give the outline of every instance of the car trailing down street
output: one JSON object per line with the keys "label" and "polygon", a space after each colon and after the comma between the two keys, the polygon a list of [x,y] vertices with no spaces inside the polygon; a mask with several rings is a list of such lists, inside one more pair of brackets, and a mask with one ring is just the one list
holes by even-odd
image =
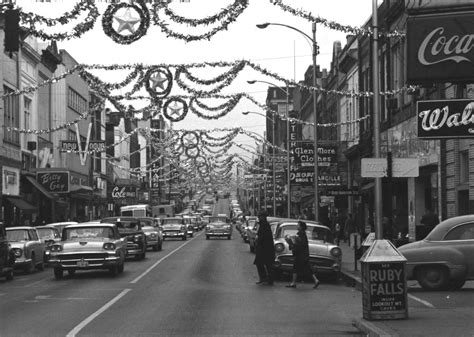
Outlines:
{"label": "car trailing down street", "polygon": [[206,239],[213,237],[225,237],[230,240],[232,235],[232,225],[227,217],[228,216],[211,216],[209,219],[209,223],[206,227]]}
{"label": "car trailing down street", "polygon": [[127,257],[134,256],[136,260],[141,260],[145,259],[147,250],[147,239],[145,234],[142,229],[142,222],[138,218],[132,217],[111,217],[105,218],[100,221],[102,223],[108,223],[115,224],[117,227],[121,237],[126,238],[127,247]]}
{"label": "car trailing down street", "polygon": [[124,266],[126,253],[126,242],[122,239],[117,227],[113,224],[93,222],[91,223],[83,223],[69,226],[64,229],[61,241],[52,245],[49,263],[54,269],[54,275],[56,279],[61,279],[65,270],[72,276],[78,270],[107,269],[113,277],[124,270]]}

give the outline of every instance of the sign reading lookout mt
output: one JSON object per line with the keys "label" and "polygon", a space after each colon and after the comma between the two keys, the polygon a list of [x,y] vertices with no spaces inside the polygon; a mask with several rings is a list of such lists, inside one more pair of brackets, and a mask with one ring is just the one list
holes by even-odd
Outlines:
{"label": "sign reading lookout mt", "polygon": [[407,79],[409,84],[418,84],[438,82],[452,82],[474,80],[474,12],[463,12],[461,13],[447,13],[431,15],[417,15],[409,17],[407,23]]}
{"label": "sign reading lookout mt", "polygon": [[474,100],[464,99],[455,99],[451,100],[441,100],[417,101],[417,126],[418,138],[427,139],[454,138],[474,138]]}

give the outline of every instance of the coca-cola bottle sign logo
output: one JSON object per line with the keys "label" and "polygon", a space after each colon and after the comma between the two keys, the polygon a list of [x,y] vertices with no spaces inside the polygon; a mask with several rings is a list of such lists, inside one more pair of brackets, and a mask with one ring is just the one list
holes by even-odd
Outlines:
{"label": "coca-cola bottle sign logo", "polygon": [[118,187],[114,187],[112,191],[112,198],[117,199],[121,199],[126,197],[126,191],[125,193],[126,187],[121,187],[123,188]]}

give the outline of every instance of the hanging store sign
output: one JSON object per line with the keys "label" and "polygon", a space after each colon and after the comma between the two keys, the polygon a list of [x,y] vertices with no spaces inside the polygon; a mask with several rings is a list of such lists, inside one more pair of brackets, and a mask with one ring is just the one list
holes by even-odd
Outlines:
{"label": "hanging store sign", "polygon": [[470,138],[474,137],[474,116],[473,112],[474,106],[474,100],[462,99],[454,99],[452,100],[443,100],[421,101],[417,101],[417,132],[418,138],[425,139],[456,138]]}
{"label": "hanging store sign", "polygon": [[37,182],[41,184],[48,192],[57,193],[70,193],[70,177],[69,172],[65,171],[46,171],[44,172],[38,172],[36,178]]}
{"label": "hanging store sign", "polygon": [[461,13],[447,13],[431,15],[416,15],[408,17],[407,26],[407,79],[409,84],[418,84],[438,82],[450,82],[474,80],[474,12],[463,12]]}
{"label": "hanging store sign", "polygon": [[[296,142],[292,142],[291,150],[292,152],[292,165],[306,167],[314,167],[314,141],[298,141]],[[337,163],[337,155],[336,146],[323,144],[325,145],[318,145],[317,159],[318,161],[318,167],[322,167],[329,166],[333,164]]]}
{"label": "hanging store sign", "polygon": [[17,168],[7,166],[3,166],[2,169],[2,194],[12,196],[20,196],[20,170]]}
{"label": "hanging store sign", "polygon": [[103,152],[106,150],[105,141],[91,141],[87,144],[86,142],[82,142],[78,145],[77,141],[62,140],[60,150],[63,151],[92,151]]}

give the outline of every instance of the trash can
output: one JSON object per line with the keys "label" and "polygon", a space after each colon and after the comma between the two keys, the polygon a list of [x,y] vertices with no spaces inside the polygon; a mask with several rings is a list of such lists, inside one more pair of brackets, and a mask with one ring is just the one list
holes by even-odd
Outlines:
{"label": "trash can", "polygon": [[406,259],[395,247],[389,240],[375,240],[369,248],[360,259],[362,272],[362,288],[363,318],[369,320],[408,319],[407,283],[406,280]]}

